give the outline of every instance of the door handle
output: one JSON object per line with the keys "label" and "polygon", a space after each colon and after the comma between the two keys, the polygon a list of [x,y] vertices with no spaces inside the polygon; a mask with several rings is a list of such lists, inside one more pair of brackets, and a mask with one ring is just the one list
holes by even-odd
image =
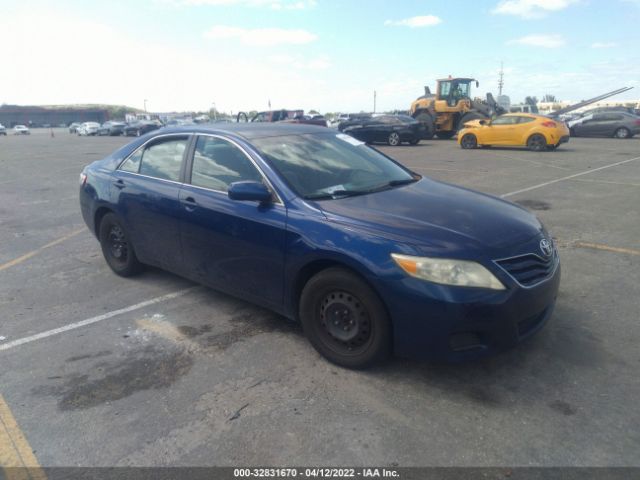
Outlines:
{"label": "door handle", "polygon": [[197,205],[197,203],[193,197],[190,196],[185,198],[184,197],[183,201],[185,204],[185,209],[190,212],[192,212],[196,209]]}
{"label": "door handle", "polygon": [[123,189],[126,186],[123,180],[121,179],[119,179],[114,182],[114,186],[119,189]]}

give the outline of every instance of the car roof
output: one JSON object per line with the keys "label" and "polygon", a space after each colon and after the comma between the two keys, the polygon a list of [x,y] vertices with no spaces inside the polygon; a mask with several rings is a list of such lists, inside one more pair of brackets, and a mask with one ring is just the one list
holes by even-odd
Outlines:
{"label": "car roof", "polygon": [[260,138],[293,135],[313,134],[322,133],[331,133],[334,131],[322,126],[302,124],[272,123],[220,123],[222,124],[189,126],[180,126],[162,129],[161,133],[208,133],[231,134],[250,140]]}

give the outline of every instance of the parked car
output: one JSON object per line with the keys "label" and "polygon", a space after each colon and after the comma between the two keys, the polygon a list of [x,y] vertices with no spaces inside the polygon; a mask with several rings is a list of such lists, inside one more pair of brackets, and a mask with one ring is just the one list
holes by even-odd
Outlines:
{"label": "parked car", "polygon": [[622,111],[614,111],[607,113],[598,113],[585,116],[569,122],[570,131],[572,136],[596,136],[613,137],[623,139],[632,137],[640,132],[640,116],[633,115]]}
{"label": "parked car", "polygon": [[598,107],[589,109],[578,113],[577,117],[584,117],[595,114],[604,113],[623,112],[631,114],[636,115],[635,109],[631,107],[617,106],[611,106],[607,107]]}
{"label": "parked car", "polygon": [[323,116],[319,115],[312,116],[304,115],[304,110],[289,110],[283,109],[281,110],[274,110],[258,112],[253,117],[249,118],[245,112],[239,112],[236,118],[237,122],[266,123],[280,122],[289,123],[296,123],[316,125],[325,127],[328,126],[326,119]]}
{"label": "parked car", "polygon": [[158,129],[162,127],[162,123],[153,119],[152,121],[140,121],[129,124],[124,127],[123,131],[124,135],[129,136],[140,136],[150,132]]}
{"label": "parked car", "polygon": [[458,132],[458,142],[462,148],[469,149],[481,146],[489,147],[494,145],[509,146],[525,146],[533,151],[554,150],[560,145],[569,141],[570,134],[567,126],[564,122],[539,115],[519,113],[501,115],[493,120],[481,119],[473,120],[464,124],[464,128]]}
{"label": "parked car", "polygon": [[422,138],[424,138],[427,132],[423,124],[407,115],[382,115],[374,117],[359,117],[339,124],[338,129],[342,132],[350,135],[357,139],[367,143],[387,143],[388,145],[395,146],[399,145],[403,142],[407,142],[413,145],[418,144]]}
{"label": "parked car", "polygon": [[97,135],[102,136],[119,136],[123,134],[126,126],[125,122],[107,121],[98,128]]}
{"label": "parked car", "polygon": [[119,276],[135,275],[144,265],[154,265],[263,306],[301,323],[312,345],[329,360],[345,367],[362,368],[382,360],[392,352],[402,356],[454,360],[473,359],[511,347],[538,332],[552,314],[560,282],[560,262],[550,234],[532,213],[508,201],[423,177],[352,137],[313,125],[233,124],[164,129],[126,145],[111,155],[86,167],[80,175],[79,200],[84,221],[99,240],[107,265]]}
{"label": "parked car", "polygon": [[13,129],[13,134],[16,135],[30,135],[30,129],[24,125],[15,125]]}
{"label": "parked car", "polygon": [[95,122],[84,122],[78,127],[76,131],[79,136],[94,136],[97,134],[100,124]]}
{"label": "parked car", "polygon": [[1,123],[0,125],[0,135],[6,136],[7,135],[6,131],[6,127],[4,127]]}
{"label": "parked car", "polygon": [[76,122],[74,122],[70,124],[68,128],[70,134],[77,133],[77,129],[81,126],[81,124]]}

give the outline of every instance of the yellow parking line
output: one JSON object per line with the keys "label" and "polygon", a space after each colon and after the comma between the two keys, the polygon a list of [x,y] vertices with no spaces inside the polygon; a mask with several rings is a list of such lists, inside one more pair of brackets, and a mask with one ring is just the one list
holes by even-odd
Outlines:
{"label": "yellow parking line", "polygon": [[39,248],[10,261],[0,265],[0,271],[7,269],[25,261],[34,256],[40,253],[46,249],[61,243],[79,234],[85,230],[85,228],[81,228],[70,233]]}
{"label": "yellow parking line", "polygon": [[628,248],[612,247],[607,245],[585,242],[578,241],[573,243],[573,246],[581,248],[588,248],[606,251],[634,255],[640,255],[640,250]]}
{"label": "yellow parking line", "polygon": [[0,465],[3,469],[7,480],[46,480],[46,476],[33,452],[33,451],[18,425],[2,395],[0,395]]}

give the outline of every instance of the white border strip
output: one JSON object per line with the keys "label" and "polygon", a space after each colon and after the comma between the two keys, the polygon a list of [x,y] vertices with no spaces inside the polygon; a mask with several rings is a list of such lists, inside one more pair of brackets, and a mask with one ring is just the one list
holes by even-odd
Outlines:
{"label": "white border strip", "polygon": [[563,181],[578,177],[595,172],[599,171],[616,166],[628,163],[640,159],[640,157],[633,158],[600,167],[592,169],[571,175],[539,184],[529,187],[504,194],[499,197],[504,198],[533,190],[540,188]]}
{"label": "white border strip", "polygon": [[77,322],[30,336],[18,339],[4,344],[0,344],[0,351],[4,351],[19,346],[62,333],[88,325],[96,323],[116,316],[169,300],[183,296],[201,287],[196,286],[164,295],[133,305],[120,309]]}

